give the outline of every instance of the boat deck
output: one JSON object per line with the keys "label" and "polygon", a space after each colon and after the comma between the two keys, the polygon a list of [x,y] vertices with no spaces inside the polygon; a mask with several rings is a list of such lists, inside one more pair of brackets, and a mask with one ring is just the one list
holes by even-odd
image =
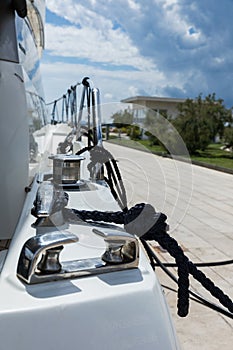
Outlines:
{"label": "boat deck", "polygon": [[[144,202],[151,203],[157,210],[167,214],[170,228],[170,233],[180,244],[191,261],[196,262],[209,262],[229,260],[233,258],[233,179],[232,175],[177,161],[152,155],[152,154],[106,143],[105,147],[119,160],[119,166],[124,179],[129,201],[129,207],[137,203]],[[215,350],[220,349],[231,350],[233,342],[233,320],[222,315],[194,301],[190,301],[190,308],[189,315],[185,318],[177,317],[176,298],[176,293],[168,289],[164,289],[181,345],[182,350]],[[233,264],[224,266],[208,267],[202,267],[201,270],[220,288],[233,300]],[[209,293],[196,281],[190,277],[192,289],[217,304],[217,300],[211,297]],[[155,268],[161,284],[176,289],[176,284],[159,268]],[[154,248],[162,261],[174,262],[172,258],[155,243]]]}

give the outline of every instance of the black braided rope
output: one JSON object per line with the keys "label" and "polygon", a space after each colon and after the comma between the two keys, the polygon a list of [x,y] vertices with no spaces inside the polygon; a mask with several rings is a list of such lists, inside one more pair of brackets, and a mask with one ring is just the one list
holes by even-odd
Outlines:
{"label": "black braided rope", "polygon": [[85,147],[76,152],[76,155],[80,155],[85,152],[88,151],[89,151],[95,146],[88,146],[86,147]]}
{"label": "black braided rope", "polygon": [[155,216],[156,220],[154,225],[142,236],[143,239],[148,240],[154,240],[158,242],[162,247],[168,251],[171,256],[175,259],[177,265],[178,281],[178,299],[177,303],[178,313],[179,316],[184,317],[188,314],[189,306],[189,275],[188,258],[184,254],[182,249],[174,238],[170,237],[166,230],[166,215],[160,213]]}
{"label": "black braided rope", "polygon": [[123,224],[124,222],[124,214],[122,211],[116,212],[107,212],[93,211],[89,211],[72,209],[72,210],[80,219],[84,221],[87,221],[92,220],[90,221],[105,222],[110,223]]}
{"label": "black braided rope", "polygon": [[118,168],[116,160],[113,157],[111,153],[101,146],[95,145],[96,146],[92,145],[85,147],[78,151],[75,155],[80,155],[88,150],[90,153],[90,158],[91,162],[89,163],[87,167],[90,173],[90,176],[93,177],[96,164],[101,164],[105,166],[107,173],[107,177],[104,177],[105,182],[107,183],[115,200],[116,200],[118,204],[123,211],[127,211],[127,201],[125,188],[122,179],[119,168]]}
{"label": "black braided rope", "polygon": [[218,287],[201,271],[190,261],[188,262],[189,266],[189,271],[195,279],[201,283],[204,288],[208,290],[211,294],[213,296],[232,313],[233,313],[233,303],[229,297],[228,295],[224,294],[220,288]]}
{"label": "black braided rope", "polygon": [[201,271],[192,263],[184,253],[182,249],[178,244],[176,240],[167,233],[166,215],[162,213],[156,213],[153,207],[147,204],[142,203],[134,206],[126,212],[119,211],[115,212],[86,211],[73,209],[73,211],[82,221],[92,221],[113,223],[118,224],[124,224],[127,232],[135,234],[143,240],[156,240],[162,247],[168,251],[171,256],[175,259],[178,269],[177,268],[178,278],[178,298],[177,307],[179,316],[184,317],[188,314],[189,306],[189,273],[209,291],[211,295],[218,299],[220,303],[232,313],[233,313],[233,303],[229,297],[219,288]]}
{"label": "black braided rope", "polygon": [[[107,183],[110,188],[112,194],[115,199],[122,210],[125,210],[127,201],[125,189],[123,185],[122,180],[119,169],[114,158],[112,157],[111,153],[102,147],[98,146],[91,145],[83,148],[76,153],[76,155],[80,155],[85,152],[89,150],[91,161],[88,165],[88,169],[92,178],[93,178],[95,165],[98,163],[104,165],[105,165],[108,177],[104,177],[105,182]],[[112,161],[117,177],[117,179],[115,175],[110,161]],[[115,191],[114,184],[116,188]]]}
{"label": "black braided rope", "polygon": [[91,161],[88,165],[88,170],[92,176],[96,164],[101,164],[105,166],[108,176],[105,180],[109,186],[112,194],[114,198],[117,202],[120,207],[123,211],[127,210],[127,203],[126,192],[119,169],[117,165],[116,161],[110,152],[103,147],[97,145],[90,150],[90,157]]}
{"label": "black braided rope", "polygon": [[72,209],[72,210],[81,220],[85,221],[89,220],[94,221],[101,221],[110,223],[121,224],[127,225],[139,216],[145,206],[145,204],[137,204],[126,212],[119,211],[115,212],[111,212],[91,211]]}

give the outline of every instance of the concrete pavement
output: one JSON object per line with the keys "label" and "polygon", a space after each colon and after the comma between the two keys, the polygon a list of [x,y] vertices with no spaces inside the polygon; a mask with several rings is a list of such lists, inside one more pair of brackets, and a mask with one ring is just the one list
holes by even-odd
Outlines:
{"label": "concrete pavement", "polygon": [[[233,259],[233,175],[223,173],[182,162],[160,157],[147,153],[115,145],[108,142],[105,146],[119,162],[119,167],[122,173],[127,192],[129,207],[137,203],[144,202],[151,203],[157,210],[167,214],[170,228],[170,233],[184,249],[186,255],[194,262],[209,262]],[[233,320],[228,318],[191,300],[189,315],[184,319],[176,316],[176,293],[165,289],[166,296],[168,301],[181,345],[184,350],[215,350],[220,349],[231,350],[233,346]],[[213,267],[205,267],[201,270],[219,287],[233,299],[233,265]],[[209,293],[203,289],[199,283],[190,278],[193,289],[218,304],[217,300],[211,297]],[[156,271],[162,284],[176,289],[176,285],[158,268]],[[163,261],[174,262],[167,252],[162,252],[159,247],[155,245],[155,249]]]}

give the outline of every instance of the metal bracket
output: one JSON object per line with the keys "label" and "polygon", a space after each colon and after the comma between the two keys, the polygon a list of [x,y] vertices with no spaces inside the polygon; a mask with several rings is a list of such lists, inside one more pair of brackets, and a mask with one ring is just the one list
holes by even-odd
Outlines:
{"label": "metal bracket", "polygon": [[71,233],[56,231],[37,235],[27,240],[22,249],[19,260],[17,270],[17,276],[24,281],[29,284],[44,282],[44,281],[57,279],[59,278],[55,278],[62,272],[62,266],[59,260],[59,255],[65,244],[74,243],[78,241],[78,237]]}
{"label": "metal bracket", "polygon": [[123,231],[115,230],[104,229],[100,230],[96,229],[92,229],[94,233],[104,238],[106,245],[106,251],[102,256],[102,260],[109,264],[125,264],[136,262],[138,258],[139,253],[138,252],[138,242],[133,235]]}
{"label": "metal bracket", "polygon": [[138,241],[136,237],[123,231],[117,230],[101,230],[93,229],[94,233],[104,238],[106,245],[106,250],[101,257],[91,258],[61,262],[59,260],[59,256],[64,244],[66,244],[78,242],[78,237],[71,233],[56,231],[35,236],[29,239],[23,246],[19,260],[17,271],[18,278],[29,284],[33,284],[58,280],[71,279],[79,277],[102,274],[103,273],[119,271],[138,267],[139,253]]}

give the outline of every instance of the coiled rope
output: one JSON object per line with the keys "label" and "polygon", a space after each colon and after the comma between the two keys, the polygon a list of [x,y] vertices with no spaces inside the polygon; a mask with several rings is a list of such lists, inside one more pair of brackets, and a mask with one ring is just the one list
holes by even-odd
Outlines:
{"label": "coiled rope", "polygon": [[[97,146],[85,148],[78,153],[80,154],[88,150],[91,156],[91,161],[88,167],[90,174],[97,163],[101,164],[105,167],[108,177],[105,177],[105,181],[107,182],[114,197],[120,206],[121,211],[113,212],[89,211],[73,209],[73,211],[81,220],[86,221],[103,222],[119,224],[123,224],[127,232],[137,235],[142,241],[155,240],[160,246],[167,250],[170,255],[175,259],[177,267],[178,279],[178,297],[177,304],[178,314],[181,318],[187,316],[189,309],[189,274],[191,274],[197,281],[201,283],[204,288],[209,291],[211,295],[218,299],[221,304],[233,314],[233,303],[229,297],[218,287],[201,271],[196,267],[194,263],[189,260],[175,239],[168,234],[167,216],[165,214],[158,212],[149,204],[142,203],[136,205],[130,209],[127,208],[127,202],[126,193],[120,172],[116,161],[110,153],[102,147]],[[149,257],[152,261],[150,254]]]}
{"label": "coiled rope", "polygon": [[191,274],[203,287],[209,291],[212,296],[218,299],[220,303],[232,313],[233,313],[233,303],[229,297],[218,287],[201,271],[189,260],[175,239],[170,236],[167,232],[166,214],[156,212],[152,206],[148,204],[141,203],[136,205],[124,213],[123,211],[113,212],[89,211],[73,209],[73,211],[80,219],[84,221],[105,222],[119,224],[123,224],[127,232],[137,235],[141,240],[153,240],[159,243],[175,260],[178,267],[178,300],[177,302],[178,314],[181,318],[187,316],[189,309],[189,274]]}

